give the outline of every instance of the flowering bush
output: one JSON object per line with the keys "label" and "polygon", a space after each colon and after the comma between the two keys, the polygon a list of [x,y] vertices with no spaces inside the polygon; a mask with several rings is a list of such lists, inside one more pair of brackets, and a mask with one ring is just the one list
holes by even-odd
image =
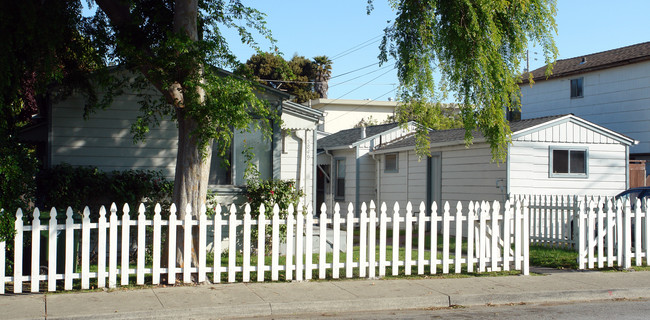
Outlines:
{"label": "flowering bush", "polygon": [[[287,215],[289,205],[293,204],[295,210],[297,210],[299,201],[304,194],[302,190],[296,189],[294,180],[286,180],[270,179],[264,180],[254,179],[248,181],[247,192],[247,199],[251,206],[251,218],[256,219],[259,215],[259,208],[262,203],[265,207],[265,216],[270,219],[273,215],[273,207],[276,203],[280,210],[279,215],[280,219],[285,219]],[[280,239],[283,243],[286,238],[286,225],[280,225]],[[267,226],[266,236],[271,236],[271,227]],[[258,236],[255,232],[254,236]]]}

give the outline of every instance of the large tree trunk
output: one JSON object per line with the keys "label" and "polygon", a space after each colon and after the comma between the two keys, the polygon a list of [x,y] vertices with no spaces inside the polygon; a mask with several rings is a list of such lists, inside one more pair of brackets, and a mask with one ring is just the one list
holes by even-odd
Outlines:
{"label": "large tree trunk", "polygon": [[[206,157],[202,158],[201,151],[198,145],[197,140],[191,133],[199,124],[196,120],[186,116],[185,109],[177,109],[178,125],[178,133],[179,137],[174,189],[173,200],[181,214],[178,218],[183,218],[186,213],[186,208],[188,204],[191,206],[193,216],[198,217],[200,213],[200,208],[205,202],[207,194],[207,189],[211,157],[211,144],[209,144]],[[184,267],[183,260],[184,254],[190,254],[183,252],[183,236],[184,228],[177,228],[177,246],[176,250],[177,254],[177,266]],[[193,229],[192,261],[195,266],[198,264],[198,228]]]}

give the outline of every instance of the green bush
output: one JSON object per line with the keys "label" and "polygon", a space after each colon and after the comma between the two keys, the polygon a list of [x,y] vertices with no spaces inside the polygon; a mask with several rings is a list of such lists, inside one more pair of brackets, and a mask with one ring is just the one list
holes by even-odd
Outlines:
{"label": "green bush", "polygon": [[153,214],[152,206],[159,202],[165,209],[171,202],[171,195],[173,191],[173,182],[167,181],[160,171],[140,170],[114,171],[109,174],[101,171],[95,167],[76,167],[66,164],[62,164],[43,170],[37,175],[37,191],[38,207],[47,210],[53,207],[64,211],[69,205],[76,212],[80,212],[86,204],[91,207],[91,211],[96,211],[100,205],[109,205],[113,202],[117,204],[120,210],[123,203],[128,203],[132,212],[136,212],[140,202],[144,202],[148,206],[147,214],[150,218]]}
{"label": "green bush", "polygon": [[[279,215],[280,219],[286,219],[289,205],[293,204],[295,213],[298,208],[300,198],[305,194],[300,190],[295,188],[295,181],[291,180],[285,180],[271,179],[263,180],[253,179],[248,181],[247,192],[247,198],[248,202],[251,206],[251,215],[252,219],[257,219],[259,215],[259,208],[263,203],[265,207],[265,215],[268,219],[272,218],[274,205],[277,204],[280,210]],[[280,234],[280,239],[283,243],[286,239],[286,225],[281,225],[279,230]],[[270,226],[267,226],[266,234],[270,235],[272,230]],[[253,236],[257,236],[256,231]]]}

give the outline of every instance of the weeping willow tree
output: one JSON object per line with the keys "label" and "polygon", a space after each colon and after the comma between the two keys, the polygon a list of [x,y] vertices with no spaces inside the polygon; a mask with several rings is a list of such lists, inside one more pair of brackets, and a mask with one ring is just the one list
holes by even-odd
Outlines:
{"label": "weeping willow tree", "polygon": [[[504,110],[518,110],[520,106],[520,92],[518,84],[521,78],[520,64],[525,60],[526,51],[530,42],[539,45],[544,55],[549,75],[558,52],[552,35],[558,32],[555,20],[556,0],[392,0],[390,4],[396,12],[396,18],[386,29],[380,48],[379,60],[385,63],[391,58],[395,59],[400,85],[397,98],[403,103],[398,112],[398,119],[403,122],[412,117],[421,125],[417,133],[417,150],[422,155],[429,153],[427,128],[437,122],[436,113],[430,109],[436,102],[446,99],[451,95],[459,103],[467,145],[472,142],[472,131],[478,130],[484,135],[492,150],[493,160],[504,161],[511,132],[504,114]],[[372,0],[369,0],[368,12],[372,11]],[[441,76],[437,82],[436,74]]]}

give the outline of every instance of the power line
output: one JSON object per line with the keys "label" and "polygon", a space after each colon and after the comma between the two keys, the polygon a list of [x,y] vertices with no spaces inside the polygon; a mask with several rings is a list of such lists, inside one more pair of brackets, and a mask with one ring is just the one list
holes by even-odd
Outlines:
{"label": "power line", "polygon": [[348,94],[353,92],[368,84],[373,81],[390,72],[394,70],[395,69],[393,66],[393,68],[372,79],[365,83],[355,88],[344,94],[338,98],[336,99],[340,99]]}
{"label": "power line", "polygon": [[[372,102],[376,101],[380,98],[392,92],[396,91],[397,87],[392,89],[378,96],[371,100],[369,100],[365,103],[361,105],[360,105],[353,109],[335,118],[329,119],[330,122],[345,116],[350,113],[359,109],[371,103]],[[336,99],[331,102],[338,100],[339,99]],[[324,106],[331,104],[332,103],[329,103]]]}
{"label": "power line", "polygon": [[[376,72],[380,71],[389,67],[392,67],[389,65],[383,67],[372,71],[361,75],[347,80],[342,82],[337,83],[329,86],[330,88],[342,84],[352,81],[357,79],[368,75]],[[394,67],[393,68],[394,70]]]}
{"label": "power line", "polygon": [[363,42],[362,43],[344,51],[333,56],[330,58],[333,60],[337,59],[352,53],[366,47],[379,41],[380,40],[374,40],[381,37],[384,35],[379,35]]}
{"label": "power line", "polygon": [[336,78],[342,76],[358,71],[368,68],[375,65],[379,64],[381,62],[377,62],[372,64],[371,64],[357,69],[340,74],[332,77],[330,79]]}

